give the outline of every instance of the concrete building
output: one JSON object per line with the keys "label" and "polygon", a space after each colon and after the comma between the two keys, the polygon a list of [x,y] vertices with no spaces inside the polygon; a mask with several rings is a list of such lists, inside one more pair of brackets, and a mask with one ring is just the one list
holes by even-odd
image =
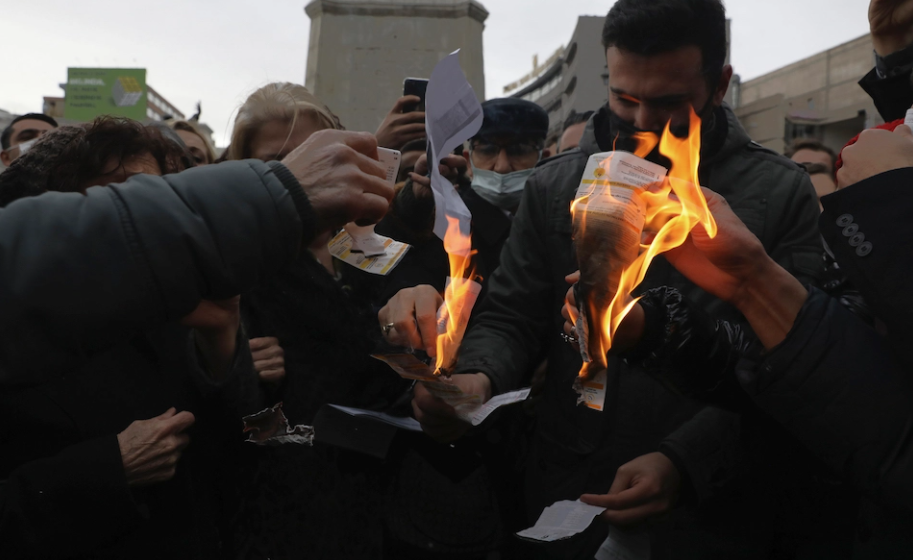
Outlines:
{"label": "concrete building", "polygon": [[848,140],[864,129],[882,123],[873,102],[857,83],[874,65],[872,41],[868,34],[756,78],[736,84],[733,100],[737,115],[753,140],[781,153],[794,138],[807,137],[816,138],[835,150],[840,150]]}
{"label": "concrete building", "polygon": [[575,29],[566,47],[561,47],[540,65],[536,55],[533,59],[533,70],[518,80],[504,87],[504,96],[523,98],[537,103],[549,113],[550,132],[558,131],[571,110],[580,113],[591,110],[597,110],[606,103],[608,76],[605,53],[601,41],[601,33],[606,16],[579,16]]}
{"label": "concrete building", "polygon": [[338,115],[343,125],[350,130],[375,131],[402,92],[404,79],[408,77],[428,78],[439,60],[459,48],[461,66],[480,100],[484,100],[485,91],[482,35],[488,12],[477,0],[313,0],[304,9],[311,22],[305,83],[308,88]]}

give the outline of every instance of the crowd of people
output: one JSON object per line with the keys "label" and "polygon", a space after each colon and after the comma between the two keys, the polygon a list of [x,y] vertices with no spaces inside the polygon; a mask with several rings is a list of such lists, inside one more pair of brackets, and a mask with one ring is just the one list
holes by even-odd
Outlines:
{"label": "crowd of people", "polygon": [[[112,116],[68,127],[41,113],[19,116],[1,133],[0,216],[0,549],[4,558],[374,558],[397,559],[621,558],[818,559],[913,558],[913,389],[905,346],[913,302],[904,281],[911,268],[902,224],[912,207],[913,133],[902,121],[913,102],[913,1],[871,0],[869,18],[875,53],[875,68],[860,80],[888,124],[862,133],[838,153],[816,139],[797,139],[783,156],[752,142],[724,98],[730,86],[725,8],[720,0],[617,0],[606,17],[602,37],[609,77],[606,105],[570,115],[557,131],[540,105],[514,97],[484,101],[482,126],[470,140],[441,160],[439,170],[472,213],[472,246],[481,289],[449,383],[482,401],[530,385],[530,399],[498,410],[475,428],[423,384],[405,380],[371,354],[398,350],[434,361],[450,261],[434,230],[435,208],[421,98],[403,95],[373,133],[349,131],[331,109],[301,84],[270,83],[254,91],[238,109],[228,148],[220,156],[193,120],[146,124]],[[570,207],[591,154],[633,149],[644,134],[688,134],[693,112],[700,118],[700,183],[719,230],[713,236],[697,225],[684,244],[652,262],[607,359],[604,409],[579,406],[573,385],[582,365],[574,322],[578,268]],[[411,247],[389,275],[373,275],[332,256],[328,243],[352,221]],[[576,499],[606,509],[584,532],[552,543],[517,538],[553,502]],[[246,441],[244,417],[280,409],[291,426],[315,426],[315,442],[263,446]],[[423,431],[398,430],[369,418],[333,414],[330,404],[414,418]],[[391,188],[377,148],[401,151],[399,175]],[[645,159],[669,166],[656,148]]]}

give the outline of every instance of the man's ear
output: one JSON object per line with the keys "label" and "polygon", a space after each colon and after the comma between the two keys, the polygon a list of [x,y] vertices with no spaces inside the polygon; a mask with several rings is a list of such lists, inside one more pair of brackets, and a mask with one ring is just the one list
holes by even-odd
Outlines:
{"label": "man's ear", "polygon": [[8,167],[12,162],[11,156],[9,155],[8,151],[4,150],[4,151],[0,152],[0,159],[5,167]]}
{"label": "man's ear", "polygon": [[725,96],[728,90],[733,74],[733,69],[731,65],[728,64],[723,67],[720,79],[714,92],[713,97],[713,102],[714,106],[720,106],[723,102]]}

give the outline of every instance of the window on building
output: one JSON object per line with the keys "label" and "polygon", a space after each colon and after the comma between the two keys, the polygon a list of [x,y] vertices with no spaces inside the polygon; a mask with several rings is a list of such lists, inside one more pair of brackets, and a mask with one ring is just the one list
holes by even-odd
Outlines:
{"label": "window on building", "polygon": [[565,61],[565,64],[569,66],[573,63],[577,53],[577,43],[573,43],[568,49]]}

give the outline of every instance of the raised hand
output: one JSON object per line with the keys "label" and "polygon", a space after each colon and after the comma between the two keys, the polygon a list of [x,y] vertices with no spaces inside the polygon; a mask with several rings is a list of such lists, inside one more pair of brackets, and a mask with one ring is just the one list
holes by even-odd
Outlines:
{"label": "raised hand", "polygon": [[425,125],[425,114],[422,110],[403,113],[404,106],[418,104],[421,100],[418,96],[408,95],[399,98],[378,129],[375,134],[378,145],[385,148],[399,150],[410,141],[425,138],[426,134]]}
{"label": "raised hand", "polygon": [[[432,394],[419,382],[415,387],[412,405],[414,416],[420,423],[425,434],[440,442],[447,443],[457,440],[471,427],[470,423],[464,421],[457,416],[455,410],[441,399]],[[491,385],[489,377],[481,372],[474,374],[456,374],[451,377],[453,384],[457,386],[466,394],[475,394],[480,396],[483,403],[491,399]]]}
{"label": "raised hand", "polygon": [[284,379],[286,375],[284,357],[284,350],[279,344],[278,338],[273,337],[264,337],[251,339],[249,342],[255,369],[261,381],[269,383],[277,383]]}
{"label": "raised hand", "polygon": [[444,300],[434,287],[427,285],[421,285],[400,290],[378,313],[378,320],[385,338],[390,344],[423,350],[430,356],[436,356],[437,324],[437,312]]}
{"label": "raised hand", "polygon": [[868,15],[874,48],[879,55],[883,57],[903,49],[913,43],[913,0],[871,0],[868,11]]}
{"label": "raised hand", "polygon": [[386,169],[378,162],[377,141],[372,134],[332,130],[324,130],[315,133],[281,161],[291,171],[301,184],[317,216],[317,232],[326,232],[353,221],[362,226],[378,222],[386,213],[394,194],[393,189],[386,180]]}
{"label": "raised hand", "polygon": [[639,524],[651,517],[663,514],[671,510],[677,502],[681,485],[681,477],[674,465],[663,453],[655,452],[637,458],[619,467],[608,494],[602,495],[585,494],[579,498],[584,503],[607,508],[601,517],[611,524],[622,526]]}

